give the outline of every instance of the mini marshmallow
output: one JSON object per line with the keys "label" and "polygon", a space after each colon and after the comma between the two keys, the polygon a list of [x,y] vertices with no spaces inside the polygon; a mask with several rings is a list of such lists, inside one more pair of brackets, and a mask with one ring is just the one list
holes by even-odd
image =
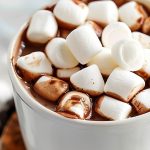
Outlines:
{"label": "mini marshmallow", "polygon": [[147,90],[144,90],[137,94],[133,100],[132,99],[132,103],[136,110],[139,114],[143,114],[149,112],[150,110],[150,89],[145,89]]}
{"label": "mini marshmallow", "polygon": [[100,26],[96,23],[92,21],[88,21],[83,25],[87,25],[93,28],[95,32],[98,37],[101,37],[102,31],[103,30],[101,26]]}
{"label": "mini marshmallow", "polygon": [[57,72],[56,73],[58,78],[69,80],[72,74],[73,74],[79,71],[80,69],[80,67],[73,67],[75,68],[65,69],[57,69]]}
{"label": "mini marshmallow", "polygon": [[133,0],[142,4],[150,11],[150,0]]}
{"label": "mini marshmallow", "polygon": [[93,1],[95,2],[90,2],[88,6],[89,6],[89,12],[88,19],[91,20],[92,20],[98,23],[103,26],[105,26],[113,22],[119,21],[118,20],[118,9],[116,5],[113,1]]}
{"label": "mini marshmallow", "polygon": [[132,39],[133,40],[129,39],[131,40],[124,40],[120,41],[113,45],[111,53],[113,58],[120,67],[127,70],[132,71],[136,71],[142,68],[142,67],[144,63],[144,54],[142,45],[137,41]]}
{"label": "mini marshmallow", "polygon": [[132,33],[133,39],[134,39],[140,42],[144,49],[145,48],[148,49],[146,48],[150,49],[150,36],[147,35],[143,33],[139,32],[134,32]]}
{"label": "mini marshmallow", "polygon": [[66,44],[66,40],[62,38],[55,38],[53,39],[47,44],[46,49],[46,53],[48,57],[52,63],[56,68],[72,68],[78,65],[78,62],[74,57],[69,49]]}
{"label": "mini marshmallow", "polygon": [[104,76],[109,76],[114,69],[118,66],[114,60],[113,59],[111,55],[111,49],[107,48],[103,48],[101,52],[99,52],[96,56],[92,58],[90,62],[89,61],[88,66],[93,65],[91,64],[96,64],[99,68],[101,72]]}
{"label": "mini marshmallow", "polygon": [[54,15],[55,15],[57,19],[60,24],[60,26],[62,26],[66,28],[71,28],[71,29],[76,27],[84,23],[87,17],[88,13],[88,9],[87,5],[82,2],[78,0],[60,0],[56,5],[54,9]]}
{"label": "mini marshmallow", "polygon": [[149,34],[150,36],[150,17],[147,17],[144,22],[143,26],[142,27],[142,32],[146,34]]}
{"label": "mini marshmallow", "polygon": [[82,91],[89,94],[89,95],[96,96],[97,96],[103,93],[104,87],[104,81],[99,69],[97,65],[92,65],[90,66],[85,68],[73,74],[70,78],[70,80],[72,84],[76,89],[76,90],[81,91]]}
{"label": "mini marshmallow", "polygon": [[59,97],[67,91],[69,86],[68,83],[67,83],[64,81],[51,76],[43,76],[35,83],[34,88],[35,92],[39,95],[48,100],[51,101],[55,102],[55,101],[59,100]]}
{"label": "mini marshmallow", "polygon": [[18,58],[17,63],[17,68],[18,66],[20,73],[21,71],[21,74],[26,81],[28,81],[33,80],[37,78],[43,74],[47,74],[52,75],[53,71],[50,61],[49,61],[43,52],[37,52],[39,51],[35,52],[34,52],[22,57]]}
{"label": "mini marshmallow", "polygon": [[129,71],[121,69],[122,68],[117,68],[110,74],[109,78],[108,78],[104,88],[104,91],[106,94],[123,101],[125,102],[129,102],[138,92],[144,88],[145,84],[144,80],[139,76]]}
{"label": "mini marshmallow", "polygon": [[113,45],[119,41],[125,39],[130,39],[132,38],[132,34],[130,29],[129,28],[125,23],[121,22],[114,22],[116,23],[112,23],[105,27],[102,33],[102,42],[105,47],[112,48]]}
{"label": "mini marshmallow", "polygon": [[95,107],[95,111],[100,115],[110,120],[122,120],[128,118],[128,117],[131,112],[132,108],[129,104],[125,103],[113,98],[107,96],[103,96],[99,98],[97,102]]}
{"label": "mini marshmallow", "polygon": [[141,7],[143,6],[133,1],[131,2],[129,2],[123,5],[119,8],[119,14],[120,20],[128,25],[132,31],[136,31],[136,30],[140,29],[145,19],[146,15],[146,13],[143,7]]}
{"label": "mini marshmallow", "polygon": [[43,44],[47,42],[56,35],[58,28],[57,22],[56,21],[52,13],[52,12],[45,10],[39,10],[39,11],[35,13],[31,19],[28,30],[27,31],[27,39],[32,42],[37,43]]}
{"label": "mini marshmallow", "polygon": [[93,29],[91,27],[84,25],[74,30],[68,35],[66,39],[67,43],[68,46],[71,51],[75,57],[81,64],[85,64],[89,62],[91,59],[93,57],[100,52],[102,46],[101,43]]}
{"label": "mini marshmallow", "polygon": [[143,67],[139,70],[135,72],[137,74],[146,80],[150,77],[150,49],[144,49],[144,63]]}
{"label": "mini marshmallow", "polygon": [[71,116],[69,115],[71,114],[75,115],[78,119],[89,119],[91,115],[92,106],[90,98],[85,94],[80,92],[75,91],[71,91],[71,92],[66,93],[62,98],[56,110],[56,112],[61,113],[59,112],[64,112],[63,116],[64,114],[67,117]]}

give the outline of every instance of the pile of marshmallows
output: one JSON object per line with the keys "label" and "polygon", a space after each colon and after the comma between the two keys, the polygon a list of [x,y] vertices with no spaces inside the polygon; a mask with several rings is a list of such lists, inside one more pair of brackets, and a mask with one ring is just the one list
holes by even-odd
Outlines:
{"label": "pile of marshmallows", "polygon": [[[46,44],[45,51],[42,52],[38,51],[25,56],[20,57],[17,61],[17,66],[23,74],[23,78],[27,81],[35,80],[34,89],[39,95],[48,100],[54,102],[58,101],[58,105],[56,111],[64,116],[71,118],[86,119],[90,119],[92,112],[92,105],[94,102],[94,110],[100,115],[111,120],[121,120],[129,117],[132,110],[131,103],[139,114],[147,113],[150,109],[150,89],[141,90],[145,88],[145,82],[150,76],[150,37],[143,33],[136,31],[141,29],[144,22],[148,17],[148,15],[141,4],[133,1],[125,3],[119,9],[114,2],[108,0],[91,2],[87,5],[79,0],[61,0],[54,4],[53,14],[50,10],[40,10],[34,14],[30,22],[27,32],[27,38],[31,43]],[[70,82],[75,91],[70,91]],[[54,75],[53,65],[56,69],[56,74]],[[96,97],[97,101],[92,101],[92,97]],[[105,84],[104,77],[108,78]]]}

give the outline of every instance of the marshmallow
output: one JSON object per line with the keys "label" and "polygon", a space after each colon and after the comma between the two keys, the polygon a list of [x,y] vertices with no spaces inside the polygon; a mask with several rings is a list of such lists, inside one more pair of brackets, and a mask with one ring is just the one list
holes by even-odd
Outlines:
{"label": "marshmallow", "polygon": [[62,98],[56,110],[56,112],[64,112],[63,115],[66,115],[64,116],[69,117],[71,113],[72,114],[76,116],[76,118],[81,119],[89,119],[91,116],[92,106],[90,98],[85,94],[80,92],[72,91],[67,93],[62,97]]}
{"label": "marshmallow", "polygon": [[28,81],[33,80],[37,78],[43,74],[47,74],[51,75],[53,72],[51,64],[43,52],[35,52],[31,53],[25,56],[23,56],[19,58],[18,58],[17,62],[17,66],[20,70],[21,74],[26,81]]}
{"label": "marshmallow", "polygon": [[66,39],[67,43],[68,46],[75,57],[81,64],[85,64],[89,62],[91,59],[93,57],[100,52],[102,45],[93,29],[91,27],[83,25],[78,28],[74,30],[68,35]]}
{"label": "marshmallow", "polygon": [[143,6],[133,1],[131,2],[129,2],[123,5],[119,8],[119,14],[120,20],[128,25],[132,31],[136,31],[136,30],[140,29],[144,21],[146,16],[147,16],[145,11],[143,7],[141,7]]}
{"label": "marshmallow", "polygon": [[64,79],[65,81],[65,79],[68,80],[70,79],[71,75],[79,71],[80,69],[80,67],[73,67],[75,68],[65,69],[57,69],[57,72],[56,73],[58,78]]}
{"label": "marshmallow", "polygon": [[150,111],[150,89],[147,89],[140,92],[140,93],[135,96],[135,97],[132,101],[132,103],[136,110],[139,114],[143,114]]}
{"label": "marshmallow", "polygon": [[78,0],[60,0],[56,5],[54,9],[54,15],[55,15],[57,19],[60,24],[60,26],[67,28],[71,28],[71,29],[76,27],[84,23],[87,17],[88,13],[88,7],[82,2]]}
{"label": "marshmallow", "polygon": [[92,65],[79,71],[73,74],[70,78],[70,80],[72,84],[75,88],[76,90],[81,91],[82,91],[89,94],[89,95],[96,96],[97,96],[103,93],[104,87],[104,81],[99,69],[97,65]]}
{"label": "marshmallow", "polygon": [[99,52],[96,56],[92,58],[90,62],[89,61],[88,66],[93,65],[91,64],[96,64],[99,68],[101,72],[104,76],[109,76],[114,69],[118,66],[113,59],[111,55],[111,49],[107,48],[103,48],[101,52]]}
{"label": "marshmallow", "polygon": [[55,36],[56,36],[57,30],[58,28],[57,23],[52,13],[52,12],[45,10],[41,10],[37,12],[36,12],[31,19],[29,27],[27,31],[27,39],[32,42],[37,43],[43,44],[47,42],[49,41],[47,40],[49,40]]}
{"label": "marshmallow", "polygon": [[149,12],[150,10],[150,0],[133,0],[142,4],[147,8],[148,8]]}
{"label": "marshmallow", "polygon": [[133,39],[134,39],[138,41],[142,44],[143,48],[146,48],[150,49],[150,36],[147,35],[140,32],[134,32],[132,33]]}
{"label": "marshmallow", "polygon": [[143,26],[142,27],[142,32],[146,34],[149,34],[150,36],[150,17],[147,17],[144,22]]}
{"label": "marshmallow", "polygon": [[142,77],[146,80],[150,77],[150,49],[144,49],[144,63],[143,67],[139,70],[135,72],[137,74]]}
{"label": "marshmallow", "polygon": [[129,28],[125,23],[121,22],[114,22],[116,23],[112,23],[105,27],[102,33],[102,42],[105,47],[112,48],[113,45],[119,41],[125,39],[130,39],[132,38],[132,34],[130,29]]}
{"label": "marshmallow", "polygon": [[50,101],[54,101],[54,102],[58,100],[61,95],[65,93],[68,89],[69,85],[64,81],[51,76],[43,76],[35,83],[34,88],[35,92],[39,94],[37,95],[39,95],[46,99]]}
{"label": "marshmallow", "polygon": [[128,40],[123,40],[118,42],[112,47],[112,51],[111,52],[112,56],[116,62],[121,68],[131,71],[136,71],[142,68],[142,67],[144,63],[144,53],[142,45],[137,41],[132,39]]}
{"label": "marshmallow", "polygon": [[110,120],[122,120],[128,118],[128,117],[131,112],[132,108],[129,104],[125,103],[113,98],[107,96],[103,96],[99,98],[95,106],[95,111],[100,115]]}
{"label": "marshmallow", "polygon": [[103,26],[105,26],[111,23],[111,22],[115,22],[118,21],[118,9],[116,5],[113,1],[93,1],[95,2],[90,2],[88,6],[89,6],[89,12],[88,19],[91,20],[92,20],[98,23]]}
{"label": "marshmallow", "polygon": [[95,32],[98,37],[101,37],[102,31],[103,30],[101,26],[100,26],[96,23],[92,21],[88,21],[83,25],[87,25],[93,28]]}
{"label": "marshmallow", "polygon": [[125,102],[129,102],[138,92],[144,88],[145,84],[144,80],[142,78],[135,74],[131,72],[124,70],[120,68],[116,68],[110,75],[109,78],[108,78],[104,88],[104,92],[108,95],[112,96],[113,97],[121,100]]}
{"label": "marshmallow", "polygon": [[53,39],[47,44],[46,49],[46,53],[48,57],[52,63],[56,68],[72,68],[78,65],[78,62],[74,57],[69,49],[66,44],[66,40],[62,38],[55,38]]}

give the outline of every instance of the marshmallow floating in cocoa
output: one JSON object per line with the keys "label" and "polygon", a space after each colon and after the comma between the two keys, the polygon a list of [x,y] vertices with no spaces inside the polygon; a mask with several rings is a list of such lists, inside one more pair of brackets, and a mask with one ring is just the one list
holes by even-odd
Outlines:
{"label": "marshmallow floating in cocoa", "polygon": [[122,40],[118,42],[112,47],[112,51],[111,52],[112,56],[116,62],[121,68],[131,71],[136,71],[142,68],[142,67],[144,63],[144,50],[141,44],[137,41],[132,39],[127,39],[129,40]]}
{"label": "marshmallow floating in cocoa", "polygon": [[52,63],[56,68],[72,68],[78,65],[78,62],[74,57],[66,44],[66,40],[62,38],[55,38],[53,39],[47,44],[46,49],[46,53],[48,57]]}
{"label": "marshmallow floating in cocoa", "polygon": [[82,2],[79,0],[60,0],[56,5],[54,9],[54,14],[56,17],[58,21],[60,26],[71,29],[76,27],[84,23],[87,17],[88,13],[88,9],[87,5]]}
{"label": "marshmallow floating in cocoa", "polygon": [[147,16],[147,15],[143,7],[141,7],[143,6],[133,1],[131,2],[129,2],[123,5],[119,8],[119,16],[120,20],[128,25],[132,31],[134,31],[139,30],[144,22],[144,21]]}
{"label": "marshmallow floating in cocoa", "polygon": [[46,56],[43,52],[37,52],[39,51],[35,52],[29,54],[25,56],[20,56],[22,57],[18,58],[17,63],[17,68],[18,66],[20,73],[21,71],[21,74],[26,81],[28,81],[33,80],[37,78],[43,74],[47,74],[52,75],[53,71],[50,61],[48,60]]}
{"label": "marshmallow floating in cocoa", "polygon": [[107,96],[103,96],[99,98],[95,106],[95,111],[100,115],[110,120],[122,120],[128,118],[129,115],[132,109],[132,108],[129,104],[125,103],[113,98]]}
{"label": "marshmallow floating in cocoa", "polygon": [[99,68],[101,72],[104,76],[109,76],[114,69],[118,66],[114,60],[113,59],[111,55],[111,49],[107,48],[102,48],[102,51],[98,53],[95,57],[94,56],[88,64],[88,66],[93,65],[91,64],[96,64]]}
{"label": "marshmallow floating in cocoa", "polygon": [[[82,119],[89,119],[91,116],[92,106],[91,101],[88,95],[85,94],[80,92],[75,91],[71,91],[71,92],[66,93],[62,98],[56,110],[56,112],[57,112],[65,116],[66,117],[71,118],[72,115],[73,119],[75,118]],[[61,113],[62,112],[64,113]]]}
{"label": "marshmallow floating in cocoa", "polygon": [[114,22],[116,23],[112,23],[105,27],[102,33],[102,42],[105,47],[112,48],[112,46],[116,43],[121,40],[127,39],[131,39],[132,38],[132,34],[130,29],[125,23],[121,22]]}
{"label": "marshmallow floating in cocoa", "polygon": [[59,97],[67,91],[69,86],[67,82],[64,81],[51,76],[43,76],[35,83],[34,88],[35,92],[39,94],[37,95],[39,95],[46,99],[50,101],[55,101],[59,100]]}
{"label": "marshmallow floating in cocoa", "polygon": [[74,30],[68,35],[66,39],[67,43],[68,46],[71,51],[75,57],[81,64],[85,64],[89,62],[91,59],[93,57],[101,51],[101,47],[102,47],[101,43],[97,36],[95,32],[91,27],[84,25],[83,25]]}
{"label": "marshmallow floating in cocoa", "polygon": [[93,1],[95,2],[90,2],[88,6],[89,8],[88,20],[91,20],[96,22],[103,26],[105,26],[111,23],[111,22],[115,22],[118,21],[118,9],[116,5],[113,1]]}
{"label": "marshmallow floating in cocoa", "polygon": [[140,70],[136,71],[136,74],[140,75],[140,76],[146,80],[150,77],[150,49],[144,49],[144,64]]}
{"label": "marshmallow floating in cocoa", "polygon": [[71,75],[79,71],[80,69],[80,67],[73,67],[75,68],[65,69],[57,69],[57,72],[56,73],[58,78],[64,79],[65,81],[65,79],[68,80],[70,79]]}
{"label": "marshmallow floating in cocoa", "polygon": [[150,89],[145,89],[147,90],[144,90],[137,94],[133,100],[132,99],[132,103],[136,110],[139,114],[143,114],[149,112],[150,110]]}
{"label": "marshmallow floating in cocoa", "polygon": [[133,39],[134,39],[140,42],[144,49],[145,48],[148,49],[146,48],[150,49],[150,36],[147,35],[143,33],[139,32],[132,32]]}
{"label": "marshmallow floating in cocoa", "polygon": [[103,93],[104,87],[104,81],[99,69],[97,65],[92,65],[79,71],[73,74],[70,78],[70,80],[72,84],[75,88],[76,90],[81,91],[88,93],[88,94],[93,96],[97,96]]}
{"label": "marshmallow floating in cocoa", "polygon": [[47,42],[52,38],[55,37],[58,29],[58,26],[54,16],[52,12],[45,10],[40,10],[34,14],[31,19],[28,30],[27,31],[27,39],[32,42],[37,43],[43,44]]}
{"label": "marshmallow floating in cocoa", "polygon": [[129,102],[138,92],[144,88],[145,84],[144,80],[139,76],[129,71],[121,69],[122,68],[117,68],[110,74],[109,78],[108,78],[104,88],[104,91],[106,94],[118,99],[125,102]]}

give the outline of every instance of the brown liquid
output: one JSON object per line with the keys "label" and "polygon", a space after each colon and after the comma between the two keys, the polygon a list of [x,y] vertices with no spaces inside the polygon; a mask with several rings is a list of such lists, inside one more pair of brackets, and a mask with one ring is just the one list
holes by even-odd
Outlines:
{"label": "brown liquid", "polygon": [[[16,66],[16,61],[18,57],[26,55],[36,51],[44,51],[46,45],[40,45],[31,43],[27,40],[26,35],[27,28],[26,28],[21,36],[20,41],[19,40],[17,44],[18,44],[16,49],[14,50],[14,54],[12,60],[13,65],[15,70],[16,70],[16,74],[17,74],[20,81],[24,87],[33,98],[48,109],[55,111],[56,109],[57,103],[60,101],[54,103],[47,100],[41,97],[37,94],[34,91],[32,87],[33,87],[33,84],[37,81],[33,81],[29,83],[25,82],[22,78],[22,76],[19,70]],[[104,118],[97,114],[94,110],[94,105],[93,103],[93,107],[92,116],[90,120],[99,121],[108,121],[108,120]],[[138,115],[134,109],[133,107],[132,113],[131,111],[130,117],[133,117]],[[71,85],[72,84],[68,84],[70,85],[69,89],[70,91],[75,90]],[[91,97],[93,102],[95,103],[95,102],[97,98],[93,97]],[[54,75],[55,77],[56,73],[55,71],[56,69],[53,65],[54,73],[53,77]],[[86,66],[80,65],[79,64],[80,68],[82,68]],[[149,82],[148,80],[147,87],[149,87]],[[108,79],[104,77],[105,82]],[[58,37],[61,34],[57,34]]]}

